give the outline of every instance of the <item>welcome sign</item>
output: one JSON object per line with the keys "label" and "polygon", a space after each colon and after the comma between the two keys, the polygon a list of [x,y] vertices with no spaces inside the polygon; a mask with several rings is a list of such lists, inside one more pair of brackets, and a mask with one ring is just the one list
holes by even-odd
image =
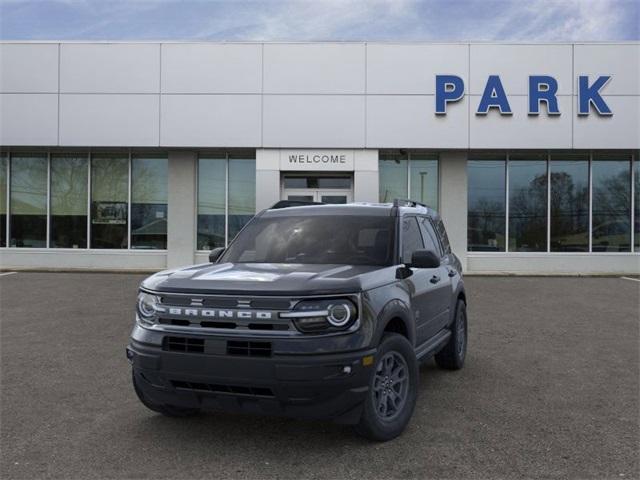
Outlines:
{"label": "welcome sign", "polygon": [[280,169],[292,171],[298,170],[305,171],[354,171],[354,150],[308,150],[280,150]]}

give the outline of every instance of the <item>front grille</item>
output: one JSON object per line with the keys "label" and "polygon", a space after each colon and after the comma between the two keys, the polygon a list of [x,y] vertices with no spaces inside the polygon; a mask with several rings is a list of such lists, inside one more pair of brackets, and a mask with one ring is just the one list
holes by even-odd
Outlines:
{"label": "front grille", "polygon": [[271,342],[236,341],[227,341],[227,355],[258,357],[270,357],[272,351],[271,346]]}
{"label": "front grille", "polygon": [[177,389],[202,392],[221,393],[240,395],[267,397],[275,397],[271,389],[266,387],[246,386],[223,385],[219,384],[211,384],[172,380],[171,383],[173,387]]}
{"label": "front grille", "polygon": [[289,321],[282,320],[279,322],[257,321],[253,321],[249,323],[236,320],[225,321],[219,320],[199,320],[195,318],[191,319],[159,318],[158,323],[165,325],[188,327],[195,328],[220,329],[246,329],[258,331],[288,331],[292,329]]}
{"label": "front grille", "polygon": [[163,350],[170,351],[197,353],[204,353],[204,339],[200,339],[183,337],[177,337],[169,336],[164,338],[163,343]]}

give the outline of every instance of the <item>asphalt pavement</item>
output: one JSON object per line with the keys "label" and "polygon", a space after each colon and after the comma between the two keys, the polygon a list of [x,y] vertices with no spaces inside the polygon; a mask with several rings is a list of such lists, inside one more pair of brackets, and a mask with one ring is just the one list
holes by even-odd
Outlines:
{"label": "asphalt pavement", "polygon": [[567,478],[622,479],[639,477],[639,332],[640,282],[618,278],[472,277],[466,278],[469,308],[469,349],[465,368],[458,372],[442,372],[430,361],[421,368],[418,404],[409,427],[401,437],[385,444],[371,443],[355,435],[349,426],[281,418],[215,413],[187,419],[168,419],[145,409],[137,399],[130,385],[130,368],[125,358],[125,347],[132,324],[136,287],[143,275],[83,273],[21,273],[0,276],[0,344],[1,350],[0,477],[4,479],[209,478],[349,478],[360,480],[378,478]]}

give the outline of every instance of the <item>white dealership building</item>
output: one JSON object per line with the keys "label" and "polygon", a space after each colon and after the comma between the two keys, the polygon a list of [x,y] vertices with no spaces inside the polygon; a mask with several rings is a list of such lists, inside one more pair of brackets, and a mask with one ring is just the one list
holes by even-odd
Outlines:
{"label": "white dealership building", "polygon": [[480,43],[150,43],[4,42],[0,44],[0,264],[1,268],[155,270],[205,261],[210,248],[225,246],[255,213],[283,199],[341,202],[388,202],[396,198],[411,198],[440,210],[453,246],[468,273],[640,274],[640,43],[508,44]]}

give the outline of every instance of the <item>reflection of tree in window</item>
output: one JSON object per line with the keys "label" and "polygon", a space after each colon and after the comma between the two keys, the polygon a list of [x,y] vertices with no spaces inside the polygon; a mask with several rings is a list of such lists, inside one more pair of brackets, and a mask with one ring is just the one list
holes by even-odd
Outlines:
{"label": "reflection of tree in window", "polygon": [[506,223],[505,192],[505,160],[469,160],[468,165],[468,251],[505,251],[505,227]]}
{"label": "reflection of tree in window", "polygon": [[96,156],[92,156],[91,171],[91,248],[97,248],[114,249],[127,248],[127,213],[129,162],[127,157]]}
{"label": "reflection of tree in window", "polygon": [[164,158],[141,158],[133,157],[132,162],[131,211],[131,248],[165,249],[167,244],[167,216],[168,186],[168,160]]}
{"label": "reflection of tree in window", "polygon": [[509,164],[509,251],[546,251],[547,199],[547,177],[545,161],[514,161]]}
{"label": "reflection of tree in window", "polygon": [[550,167],[551,187],[550,223],[551,245],[551,251],[588,251],[588,215],[589,203],[588,180],[588,159],[575,161],[561,160],[557,161],[552,159]]}
{"label": "reflection of tree in window", "polygon": [[17,247],[46,247],[47,180],[47,156],[11,156],[10,239],[10,246]]}
{"label": "reflection of tree in window", "polygon": [[593,221],[592,236],[593,251],[630,251],[630,210],[631,202],[630,161],[594,161],[592,169],[593,173],[593,210],[592,217]]}
{"label": "reflection of tree in window", "polygon": [[51,200],[50,211],[51,217],[50,246],[56,248],[86,248],[87,224],[87,179],[88,171],[87,156],[56,156],[51,158]]}

